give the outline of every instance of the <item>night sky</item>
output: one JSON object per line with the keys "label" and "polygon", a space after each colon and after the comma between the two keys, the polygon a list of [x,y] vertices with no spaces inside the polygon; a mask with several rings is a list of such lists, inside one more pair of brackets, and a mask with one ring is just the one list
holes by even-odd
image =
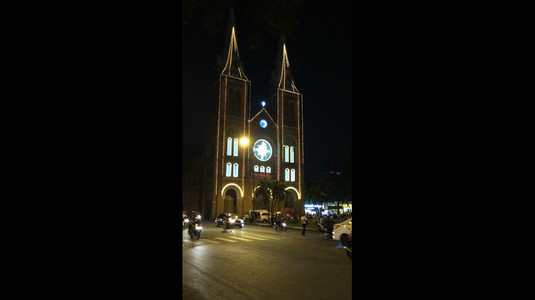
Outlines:
{"label": "night sky", "polygon": [[[303,95],[304,111],[305,164],[305,179],[314,180],[333,167],[327,165],[326,153],[336,153],[340,163],[347,161],[352,152],[352,27],[351,1],[295,1],[297,8],[289,14],[295,26],[286,37],[288,56],[296,86]],[[279,37],[271,34],[266,26],[260,25],[247,14],[248,8],[243,4],[230,3],[210,10],[215,16],[209,26],[204,26],[207,22],[201,21],[203,12],[198,12],[197,19],[193,17],[189,18],[190,22],[183,23],[183,144],[203,144],[206,140],[209,114],[210,86],[218,79],[217,56],[222,54],[227,33],[229,5],[234,7],[236,22],[238,47],[241,59],[245,66],[245,73],[251,82],[251,116],[260,110],[260,101],[266,98],[269,92],[271,72],[275,69],[279,41]],[[191,13],[192,10],[185,9],[185,13]],[[270,5],[276,5],[277,1]]]}

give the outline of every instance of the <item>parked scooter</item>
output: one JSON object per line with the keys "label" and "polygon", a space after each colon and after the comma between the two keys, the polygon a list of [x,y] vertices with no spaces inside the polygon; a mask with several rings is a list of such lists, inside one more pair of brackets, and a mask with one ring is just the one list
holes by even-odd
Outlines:
{"label": "parked scooter", "polygon": [[347,242],[347,246],[342,247],[346,250],[347,257],[348,256],[352,261],[352,235],[349,235],[349,240]]}

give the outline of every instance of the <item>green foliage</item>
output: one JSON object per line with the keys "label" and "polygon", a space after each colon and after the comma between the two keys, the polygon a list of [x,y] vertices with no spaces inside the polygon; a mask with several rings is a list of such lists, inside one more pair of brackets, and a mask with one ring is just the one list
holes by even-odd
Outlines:
{"label": "green foliage", "polygon": [[265,178],[260,180],[254,192],[255,197],[260,196],[261,196],[265,207],[269,207],[269,203],[271,199],[270,184],[270,180],[269,178]]}
{"label": "green foliage", "polygon": [[263,203],[268,209],[272,214],[275,208],[284,198],[286,194],[286,186],[283,182],[275,180],[269,178],[265,178],[260,180],[256,188],[254,193],[255,197],[258,196],[262,196]]}

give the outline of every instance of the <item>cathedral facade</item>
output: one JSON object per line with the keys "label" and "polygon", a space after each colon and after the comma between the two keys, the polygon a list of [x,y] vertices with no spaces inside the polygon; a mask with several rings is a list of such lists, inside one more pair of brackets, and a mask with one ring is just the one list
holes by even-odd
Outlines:
{"label": "cathedral facade", "polygon": [[283,182],[286,187],[286,197],[274,210],[283,212],[287,208],[293,208],[295,218],[304,213],[304,173],[303,110],[303,96],[296,87],[291,73],[286,43],[281,39],[271,93],[263,102],[260,111],[251,111],[251,84],[244,71],[243,64],[239,56],[236,29],[233,12],[231,11],[223,61],[219,78],[213,83],[209,137],[204,157],[202,200],[201,209],[204,216],[214,218],[220,214],[230,212],[240,216],[250,210],[268,209],[260,197],[254,197],[254,190],[262,178],[269,178]]}

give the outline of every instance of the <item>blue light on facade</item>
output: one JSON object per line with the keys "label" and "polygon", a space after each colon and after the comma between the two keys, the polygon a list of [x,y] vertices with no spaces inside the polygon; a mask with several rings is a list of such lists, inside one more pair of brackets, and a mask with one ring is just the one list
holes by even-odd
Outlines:
{"label": "blue light on facade", "polygon": [[261,120],[260,121],[260,125],[262,128],[266,128],[267,126],[267,121],[263,119]]}

